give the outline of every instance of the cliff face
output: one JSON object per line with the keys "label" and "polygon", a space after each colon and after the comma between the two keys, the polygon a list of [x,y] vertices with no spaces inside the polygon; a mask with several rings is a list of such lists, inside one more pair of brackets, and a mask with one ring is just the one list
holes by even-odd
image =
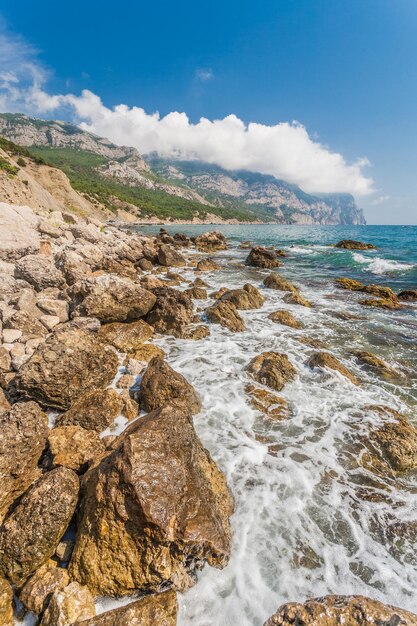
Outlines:
{"label": "cliff face", "polygon": [[90,202],[102,205],[111,211],[126,210],[137,219],[156,218],[189,221],[238,221],[310,224],[366,224],[362,209],[357,208],[353,197],[348,194],[307,194],[298,187],[265,175],[245,171],[231,172],[206,163],[163,159],[155,155],[142,156],[135,148],[115,145],[108,140],[84,131],[73,125],[60,121],[46,121],[19,114],[0,114],[0,134],[17,144],[28,147],[49,164],[63,170],[74,187]]}

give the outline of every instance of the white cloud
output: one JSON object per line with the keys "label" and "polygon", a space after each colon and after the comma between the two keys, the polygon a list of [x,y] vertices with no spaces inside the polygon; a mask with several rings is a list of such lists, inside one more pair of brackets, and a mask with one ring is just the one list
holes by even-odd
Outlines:
{"label": "white cloud", "polygon": [[373,200],[372,204],[375,206],[382,204],[392,199],[390,195],[384,195],[378,197]]}
{"label": "white cloud", "polygon": [[197,68],[195,75],[196,79],[202,82],[206,82],[214,78],[214,74],[211,68]]}
{"label": "white cloud", "polygon": [[[246,124],[233,114],[217,120],[202,118],[196,123],[192,123],[184,112],[172,112],[162,117],[157,112],[149,114],[143,108],[121,104],[111,109],[105,106],[99,96],[86,89],[80,95],[68,94],[49,94],[45,87],[48,74],[37,60],[36,51],[17,36],[10,34],[0,21],[0,111],[21,111],[31,114],[62,118],[64,113],[85,129],[108,138],[113,142],[136,147],[142,153],[157,152],[163,156],[186,159],[200,159],[227,169],[243,169],[271,175],[298,185],[307,192],[348,192],[358,196],[369,194],[373,191],[373,180],[364,174],[363,168],[370,163],[364,158],[349,164],[341,154],[332,151],[310,135],[305,127],[297,122],[281,122],[274,125],[267,125],[254,122]],[[200,80],[208,80],[213,76],[210,69],[200,69]]]}

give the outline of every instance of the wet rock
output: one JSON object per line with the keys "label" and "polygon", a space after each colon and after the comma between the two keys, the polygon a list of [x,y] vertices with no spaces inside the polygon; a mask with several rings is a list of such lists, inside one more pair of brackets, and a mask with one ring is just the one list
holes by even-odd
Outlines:
{"label": "wet rock", "polygon": [[339,248],[359,250],[376,249],[375,245],[354,240],[342,240],[335,244],[335,247]]}
{"label": "wet rock", "polygon": [[79,480],[76,474],[68,468],[60,467],[41,476],[23,496],[17,505],[6,518],[0,530],[0,552],[2,556],[0,562],[0,573],[12,583],[19,583],[42,565],[52,556],[74,513],[78,498]]}
{"label": "wet rock", "polygon": [[46,415],[34,401],[25,403],[16,403],[8,410],[0,412],[0,520],[14,500],[20,496],[39,475],[37,465],[45,445],[48,431],[48,419]]}
{"label": "wet rock", "polygon": [[0,622],[1,626],[14,626],[13,605],[13,592],[12,588],[8,582],[0,577]]}
{"label": "wet rock", "polygon": [[77,582],[72,582],[63,589],[54,592],[46,609],[43,615],[39,626],[68,626],[77,624],[81,621],[95,616],[95,608],[93,596],[87,587],[79,585]]}
{"label": "wet rock", "polygon": [[147,314],[155,303],[156,297],[151,293],[129,279],[112,274],[104,274],[97,277],[85,279],[75,284],[71,289],[72,302],[70,307],[73,315],[80,316],[95,317],[103,322],[115,322],[132,321],[140,318]]}
{"label": "wet rock", "polygon": [[106,324],[101,326],[99,334],[104,340],[112,345],[119,351],[130,354],[135,352],[139,347],[153,335],[153,328],[143,320],[138,320],[130,323],[121,323],[117,322]]}
{"label": "wet rock", "polygon": [[379,298],[386,299],[396,300],[396,295],[391,288],[381,285],[371,284],[369,285],[365,285],[362,290],[366,293],[373,295]]}
{"label": "wet rock", "polygon": [[312,355],[308,361],[308,365],[312,368],[329,369],[337,371],[356,385],[360,385],[360,380],[353,374],[333,355],[329,353],[325,352],[317,352]]}
{"label": "wet rock", "polygon": [[232,302],[219,300],[216,303],[206,309],[205,313],[208,320],[213,323],[217,323],[233,332],[241,332],[246,328],[243,320],[240,316],[236,307]]}
{"label": "wet rock", "polygon": [[381,298],[373,298],[371,299],[364,299],[359,301],[359,304],[370,307],[387,309],[390,310],[394,310],[400,308],[401,305],[396,301],[391,299]]}
{"label": "wet rock", "polygon": [[99,433],[108,428],[121,413],[123,408],[123,401],[120,395],[113,389],[94,389],[87,391],[76,399],[69,409],[56,420],[56,426],[79,426],[85,429],[95,431]]}
{"label": "wet rock", "polygon": [[19,594],[19,599],[26,609],[34,613],[39,614],[46,608],[51,596],[56,590],[60,590],[66,587],[69,583],[69,577],[66,569],[55,566],[48,563],[37,570],[28,580],[22,588]]}
{"label": "wet rock", "polygon": [[177,622],[177,617],[178,605],[175,591],[165,591],[165,592],[147,596],[126,606],[102,613],[98,616],[82,622],[77,622],[77,626],[175,626]]}
{"label": "wet rock", "polygon": [[274,615],[265,622],[264,626],[338,626],[342,624],[346,626],[417,626],[417,615],[363,596],[338,596],[332,595],[308,600],[304,604],[298,603],[289,603],[282,605]]}
{"label": "wet rock", "polygon": [[200,324],[196,326],[189,326],[186,330],[185,336],[184,338],[196,341],[204,339],[210,335],[210,331],[207,325]]}
{"label": "wet rock", "polygon": [[158,591],[162,583],[183,590],[193,584],[195,570],[202,567],[205,561],[216,567],[225,567],[230,554],[230,527],[229,518],[233,509],[233,502],[224,477],[198,439],[190,419],[183,411],[171,406],[153,412],[131,424],[119,439],[120,443],[112,453],[87,473],[84,482],[84,493],[75,548],[69,568],[71,578],[88,585],[94,594],[115,596],[129,594],[136,590]]}
{"label": "wet rock", "polygon": [[207,299],[207,292],[205,288],[195,286],[185,290],[184,294],[185,293],[194,299]]}
{"label": "wet rock", "polygon": [[103,388],[110,384],[117,370],[118,364],[118,359],[112,348],[104,344],[95,334],[71,329],[54,334],[39,346],[29,361],[22,366],[13,382],[13,390],[20,396],[38,401],[41,405],[62,410],[68,409],[75,400],[90,389]]}
{"label": "wet rock", "polygon": [[154,327],[155,331],[164,334],[169,334],[178,337],[183,337],[186,331],[187,325],[192,321],[193,313],[193,304],[191,298],[186,294],[171,287],[163,287],[152,290],[156,297],[156,303],[146,317],[147,323]]}
{"label": "wet rock", "polygon": [[250,396],[250,403],[252,407],[260,412],[267,417],[273,420],[281,420],[286,419],[289,415],[289,407],[287,401],[274,393],[251,384],[247,384],[244,391]]}
{"label": "wet rock", "polygon": [[198,249],[205,252],[212,252],[220,250],[227,249],[227,244],[226,239],[221,232],[214,231],[210,231],[199,235],[195,238],[195,244]]}
{"label": "wet rock", "polygon": [[164,244],[162,244],[158,249],[158,261],[162,266],[182,267],[186,265],[185,259],[174,247]]}
{"label": "wet rock", "polygon": [[151,360],[142,378],[140,396],[140,405],[142,409],[149,412],[163,407],[169,405],[173,405],[183,408],[188,415],[196,415],[201,409],[201,401],[199,396],[190,383],[180,374],[171,368],[162,358],[156,357]]}
{"label": "wet rock", "polygon": [[[142,370],[147,363],[154,357],[164,357],[165,353],[160,347],[150,343],[145,343],[135,350],[134,355],[134,360],[141,364]],[[184,331],[184,336],[186,337],[187,328]]]}
{"label": "wet rock", "polygon": [[[396,411],[388,407],[380,406],[369,406],[368,410],[378,414],[381,418],[390,420],[380,428],[374,430],[369,433],[368,440],[374,448],[371,463],[377,469],[383,469],[388,465],[394,473],[414,470],[417,466],[417,428],[410,423],[406,418]],[[370,465],[367,461],[365,465]]]}
{"label": "wet rock", "polygon": [[63,466],[78,472],[82,471],[90,461],[104,452],[105,448],[97,432],[93,430],[88,430],[76,425],[70,425],[54,428],[50,431],[48,437],[49,452],[53,466]]}
{"label": "wet rock", "polygon": [[395,369],[391,367],[382,359],[373,354],[366,351],[357,351],[353,353],[362,366],[363,365],[383,378],[387,380],[397,379],[402,377],[402,373]]}
{"label": "wet rock", "polygon": [[310,308],[312,307],[312,303],[298,293],[296,292],[292,292],[294,293],[289,293],[284,296],[283,301],[289,304],[293,304],[302,306]]}
{"label": "wet rock", "polygon": [[229,291],[230,290],[226,287],[221,287],[220,289],[216,291],[209,294],[209,297],[213,299],[219,300],[223,295]]}
{"label": "wet rock", "polygon": [[400,292],[399,292],[397,296],[399,300],[413,302],[413,301],[417,301],[417,289],[413,289],[409,290],[404,290]]}
{"label": "wet rock", "polygon": [[348,290],[355,291],[362,291],[365,286],[364,284],[356,280],[348,278],[342,277],[344,278],[338,278],[335,282],[338,287]]}
{"label": "wet rock", "polygon": [[276,273],[271,273],[265,278],[263,282],[264,286],[268,288],[282,291],[295,293],[298,292],[297,287],[283,277]]}
{"label": "wet rock", "polygon": [[197,264],[195,268],[195,271],[213,271],[221,269],[221,266],[212,259],[210,258],[204,258],[206,259],[201,259]]}
{"label": "wet rock", "polygon": [[39,255],[27,255],[19,260],[16,264],[14,273],[15,278],[24,280],[34,287],[36,291],[41,291],[49,287],[56,287],[62,290],[66,285],[63,275],[57,268],[50,258]]}
{"label": "wet rock", "polygon": [[198,277],[190,284],[194,287],[203,288],[208,288],[210,285],[199,277]]}
{"label": "wet rock", "polygon": [[264,352],[252,359],[246,369],[249,375],[256,381],[277,391],[281,391],[287,383],[291,382],[295,379],[297,372],[285,354],[276,352]]}
{"label": "wet rock", "polygon": [[283,310],[278,310],[271,313],[267,318],[270,319],[275,323],[284,325],[288,326],[292,328],[299,329],[303,328],[303,324],[296,319],[289,311]]}
{"label": "wet rock", "polygon": [[259,246],[254,246],[251,250],[245,262],[246,265],[251,266],[263,268],[272,268],[277,267],[281,265],[278,260],[276,251],[272,250]]}
{"label": "wet rock", "polygon": [[221,296],[221,301],[225,301],[230,302],[235,305],[236,308],[241,310],[258,309],[266,302],[264,297],[257,288],[250,284],[245,284],[242,289],[236,289],[227,291],[224,295]]}

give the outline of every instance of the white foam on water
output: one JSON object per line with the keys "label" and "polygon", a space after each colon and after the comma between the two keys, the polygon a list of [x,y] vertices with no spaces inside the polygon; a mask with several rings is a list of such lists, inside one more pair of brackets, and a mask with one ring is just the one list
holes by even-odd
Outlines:
{"label": "white foam on water", "polygon": [[377,275],[388,274],[392,272],[404,272],[413,269],[415,265],[387,259],[379,257],[368,257],[358,253],[353,253],[352,255],[354,260],[358,263],[367,265],[368,270]]}

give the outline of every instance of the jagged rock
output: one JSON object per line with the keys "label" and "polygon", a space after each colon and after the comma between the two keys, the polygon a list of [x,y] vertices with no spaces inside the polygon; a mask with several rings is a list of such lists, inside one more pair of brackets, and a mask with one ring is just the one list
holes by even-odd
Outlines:
{"label": "jagged rock", "polygon": [[108,428],[121,413],[123,409],[123,401],[120,395],[113,389],[92,389],[79,396],[67,411],[58,417],[56,421],[56,426],[79,426],[88,430],[93,430],[99,433]]}
{"label": "jagged rock", "polygon": [[287,383],[291,382],[295,379],[297,372],[285,354],[276,352],[265,352],[253,358],[247,367],[247,372],[254,380],[271,388],[277,391],[281,391]]}
{"label": "jagged rock", "polygon": [[75,400],[88,390],[96,388],[103,388],[110,384],[117,370],[118,364],[118,359],[112,348],[104,344],[95,334],[73,329],[57,333],[39,346],[29,361],[24,364],[13,381],[14,392],[23,397],[37,400],[41,405],[62,410],[68,409]]}
{"label": "jagged rock", "polygon": [[105,449],[97,432],[85,429],[77,425],[70,425],[53,428],[49,433],[48,437],[49,451],[53,466],[63,466],[71,469],[77,472],[82,471],[83,467],[96,457],[103,453]]}
{"label": "jagged rock", "polygon": [[47,314],[58,317],[61,323],[66,322],[69,318],[69,306],[67,301],[58,299],[54,299],[49,297],[39,297],[37,301],[37,305],[41,310]]}
{"label": "jagged rock", "polygon": [[261,308],[265,301],[264,297],[257,288],[250,284],[245,284],[242,289],[236,289],[227,291],[224,295],[221,296],[221,301],[227,301],[233,303],[238,310],[245,310]]}
{"label": "jagged rock", "polygon": [[153,275],[148,275],[141,278],[140,279],[140,283],[143,288],[151,291],[158,288],[167,286],[165,282],[164,284],[164,281]]}
{"label": "jagged rock", "polygon": [[365,285],[362,290],[364,292],[379,298],[386,299],[396,300],[396,295],[391,288],[381,285],[372,284],[368,285]]}
{"label": "jagged rock", "polygon": [[288,293],[284,296],[283,301],[289,304],[293,304],[303,306],[310,308],[312,307],[312,303],[302,296],[298,292],[294,292],[292,293]]}
{"label": "jagged rock", "polygon": [[269,418],[275,420],[281,420],[286,419],[289,415],[289,407],[287,401],[283,398],[269,391],[251,384],[245,386],[245,391],[250,397],[250,403],[253,408],[259,411]]}
{"label": "jagged rock", "polygon": [[176,249],[171,246],[163,244],[158,248],[158,261],[162,266],[182,267],[186,265],[185,259]]}
{"label": "jagged rock", "polygon": [[147,596],[139,600],[122,607],[103,613],[98,616],[82,622],[77,622],[77,626],[175,626],[177,622],[177,617],[178,605],[175,591],[165,591],[165,592]]}
{"label": "jagged rock", "polygon": [[195,299],[207,299],[208,296],[205,288],[194,286],[185,290],[184,292],[192,298]]}
{"label": "jagged rock", "polygon": [[333,355],[329,353],[325,352],[317,352],[312,355],[308,361],[308,365],[312,368],[329,369],[337,371],[356,385],[360,385],[360,380],[353,374]]}
{"label": "jagged rock", "polygon": [[198,261],[198,262],[195,268],[195,271],[213,271],[221,269],[221,266],[212,259],[210,258],[205,258]]}
{"label": "jagged rock", "polygon": [[335,247],[339,248],[359,250],[373,249],[377,249],[374,245],[354,240],[342,240],[335,244]]}
{"label": "jagged rock", "polygon": [[1,411],[0,417],[0,520],[14,500],[20,496],[39,475],[39,471],[37,467],[38,461],[45,446],[48,429],[48,419],[35,402],[15,403],[8,411]]}
{"label": "jagged rock", "polygon": [[91,274],[91,268],[84,260],[82,256],[73,250],[65,249],[56,256],[56,265],[62,273],[68,285],[72,285],[79,281],[84,279]]}
{"label": "jagged rock", "polygon": [[217,231],[211,231],[198,235],[195,239],[195,244],[198,249],[205,252],[213,252],[219,250],[227,249],[227,244],[226,239],[222,233]]}
{"label": "jagged rock", "polygon": [[58,590],[54,592],[43,615],[39,626],[74,626],[81,621],[94,617],[96,613],[93,596],[87,587],[79,585],[77,582],[72,582],[61,590]]}
{"label": "jagged rock", "polygon": [[0,259],[7,260],[17,259],[24,255],[38,252],[40,239],[36,227],[39,219],[29,207],[25,206],[14,206],[0,201],[0,231],[2,235],[0,241]]}
{"label": "jagged rock", "polygon": [[353,353],[360,363],[369,368],[383,378],[388,380],[401,378],[402,376],[401,372],[391,367],[382,359],[373,354],[366,351],[357,351]]}
{"label": "jagged rock", "polygon": [[372,298],[370,299],[359,300],[359,304],[370,307],[387,309],[392,310],[400,308],[401,305],[396,301],[391,299],[383,298]]}
{"label": "jagged rock", "polygon": [[146,271],[150,271],[153,269],[153,265],[151,261],[146,258],[142,258],[137,261],[137,265],[141,270]]}
{"label": "jagged rock", "polygon": [[303,328],[303,324],[296,319],[289,311],[283,310],[278,310],[271,313],[268,317],[270,319],[275,323],[284,325],[288,326],[292,328],[299,329]]}
{"label": "jagged rock", "polygon": [[189,326],[186,330],[184,338],[196,341],[201,340],[209,336],[210,332],[209,328],[205,325],[200,324],[197,326]]}
{"label": "jagged rock", "polygon": [[417,615],[363,596],[344,596],[331,595],[308,600],[303,604],[299,603],[289,603],[282,605],[274,615],[265,622],[264,626],[337,626],[341,625],[350,626],[417,626]]}
{"label": "jagged rock", "polygon": [[236,307],[232,302],[219,300],[216,303],[206,309],[205,313],[208,320],[213,323],[217,323],[233,332],[239,332],[245,330],[245,325],[243,320],[240,316]]}
{"label": "jagged rock", "polygon": [[56,590],[60,590],[66,587],[69,583],[69,577],[66,569],[62,568],[46,563],[35,572],[25,583],[19,594],[19,599],[26,609],[34,613],[39,614],[44,611],[49,601],[50,597]]}
{"label": "jagged rock", "polygon": [[155,331],[164,334],[170,334],[176,337],[183,337],[186,331],[187,325],[192,321],[193,313],[193,304],[191,298],[186,294],[171,287],[163,287],[152,290],[156,297],[156,303],[146,317],[147,323],[154,327]]}
{"label": "jagged rock", "polygon": [[372,469],[372,465],[377,469],[384,471],[387,466],[395,473],[413,470],[417,467],[417,428],[413,425],[402,415],[396,411],[388,407],[380,406],[370,406],[366,409],[378,414],[381,417],[390,421],[380,427],[371,431],[368,436],[368,440],[373,446],[371,461],[364,459],[364,464]]}
{"label": "jagged rock", "polygon": [[170,405],[174,405],[183,408],[188,415],[196,415],[201,409],[201,401],[199,396],[190,383],[180,374],[174,370],[161,358],[155,357],[150,362],[142,378],[140,396],[140,404],[141,408],[148,412]]}
{"label": "jagged rock", "polygon": [[283,277],[276,273],[271,273],[263,280],[263,285],[268,288],[286,292],[290,292],[294,293],[298,292],[297,287]]}
{"label": "jagged rock", "polygon": [[348,290],[355,291],[361,291],[364,289],[365,285],[362,283],[356,280],[348,278],[342,277],[344,278],[338,278],[335,282],[338,287]]}
{"label": "jagged rock", "polygon": [[10,355],[8,350],[2,346],[0,346],[0,372],[9,372],[11,369],[11,360]]}
{"label": "jagged rock", "polygon": [[61,228],[56,226],[49,221],[45,219],[41,219],[38,225],[37,229],[41,234],[46,235],[52,238],[56,239],[62,236],[63,232]]}
{"label": "jagged rock", "polygon": [[101,326],[99,334],[104,340],[114,346],[118,350],[130,354],[134,353],[146,341],[153,335],[153,328],[143,320],[138,320],[130,323],[121,323],[117,322],[106,324]]}
{"label": "jagged rock", "polygon": [[200,288],[208,288],[210,285],[199,277],[197,277],[191,284],[192,286]]}
{"label": "jagged rock", "polygon": [[18,311],[10,317],[4,325],[4,328],[8,329],[21,330],[21,340],[25,342],[31,339],[41,337],[47,337],[48,331],[44,324],[40,321],[25,311]]}
{"label": "jagged rock", "polygon": [[23,496],[17,505],[6,518],[0,530],[0,574],[13,583],[19,583],[42,565],[52,556],[74,513],[78,498],[79,480],[76,474],[68,468],[60,467],[41,476]]}
{"label": "jagged rock", "polygon": [[141,364],[142,370],[147,363],[154,357],[158,356],[163,358],[165,355],[165,353],[160,347],[150,343],[145,343],[135,350],[134,356],[134,360]]}
{"label": "jagged rock", "polygon": [[219,300],[223,295],[229,291],[227,287],[221,287],[220,289],[216,291],[209,294],[209,297],[214,299]]}
{"label": "jagged rock", "polygon": [[159,591],[162,584],[184,590],[194,582],[193,575],[207,561],[210,565],[221,568],[226,565],[230,552],[230,527],[229,518],[233,509],[233,502],[224,477],[198,439],[190,419],[182,410],[170,406],[153,412],[131,424],[121,436],[115,450],[87,473],[84,479],[84,493],[74,552],[69,567],[69,573],[72,578],[88,586],[94,594],[116,596],[131,594],[135,590]]}
{"label": "jagged rock", "polygon": [[15,342],[21,338],[22,336],[22,331],[17,329],[9,329],[3,328],[3,332],[2,334],[3,338],[3,342],[6,344],[11,344]]}
{"label": "jagged rock", "polygon": [[0,577],[0,622],[1,626],[14,626],[13,605],[13,592],[12,588],[8,582]]}
{"label": "jagged rock", "polygon": [[6,397],[3,390],[1,388],[0,390],[0,413],[3,413],[9,410],[11,406]]}
{"label": "jagged rock", "polygon": [[73,315],[80,316],[95,317],[104,322],[115,322],[132,321],[140,318],[148,313],[157,300],[154,294],[144,289],[139,285],[128,279],[112,274],[104,274],[96,277],[85,279],[75,284],[71,289],[72,302],[70,307]]}
{"label": "jagged rock", "polygon": [[55,555],[60,561],[67,562],[69,561],[75,544],[75,541],[71,539],[65,539],[60,541],[55,551]]}
{"label": "jagged rock", "polygon": [[398,293],[397,297],[401,300],[406,301],[417,301],[417,289],[413,289],[409,290],[404,290]]}
{"label": "jagged rock", "polygon": [[113,274],[133,280],[136,280],[138,273],[138,271],[133,262],[126,259],[121,259],[110,257],[104,257],[100,264],[101,268],[99,268],[108,274]]}
{"label": "jagged rock", "polygon": [[57,268],[50,258],[39,255],[28,255],[21,258],[16,264],[14,273],[15,278],[24,280],[34,287],[36,291],[41,291],[49,287],[56,287],[62,290],[66,285],[63,275]]}
{"label": "jagged rock", "polygon": [[245,262],[246,265],[251,266],[263,268],[270,268],[279,267],[280,263],[277,258],[277,254],[275,250],[270,250],[266,248],[259,246],[254,246],[251,250]]}

